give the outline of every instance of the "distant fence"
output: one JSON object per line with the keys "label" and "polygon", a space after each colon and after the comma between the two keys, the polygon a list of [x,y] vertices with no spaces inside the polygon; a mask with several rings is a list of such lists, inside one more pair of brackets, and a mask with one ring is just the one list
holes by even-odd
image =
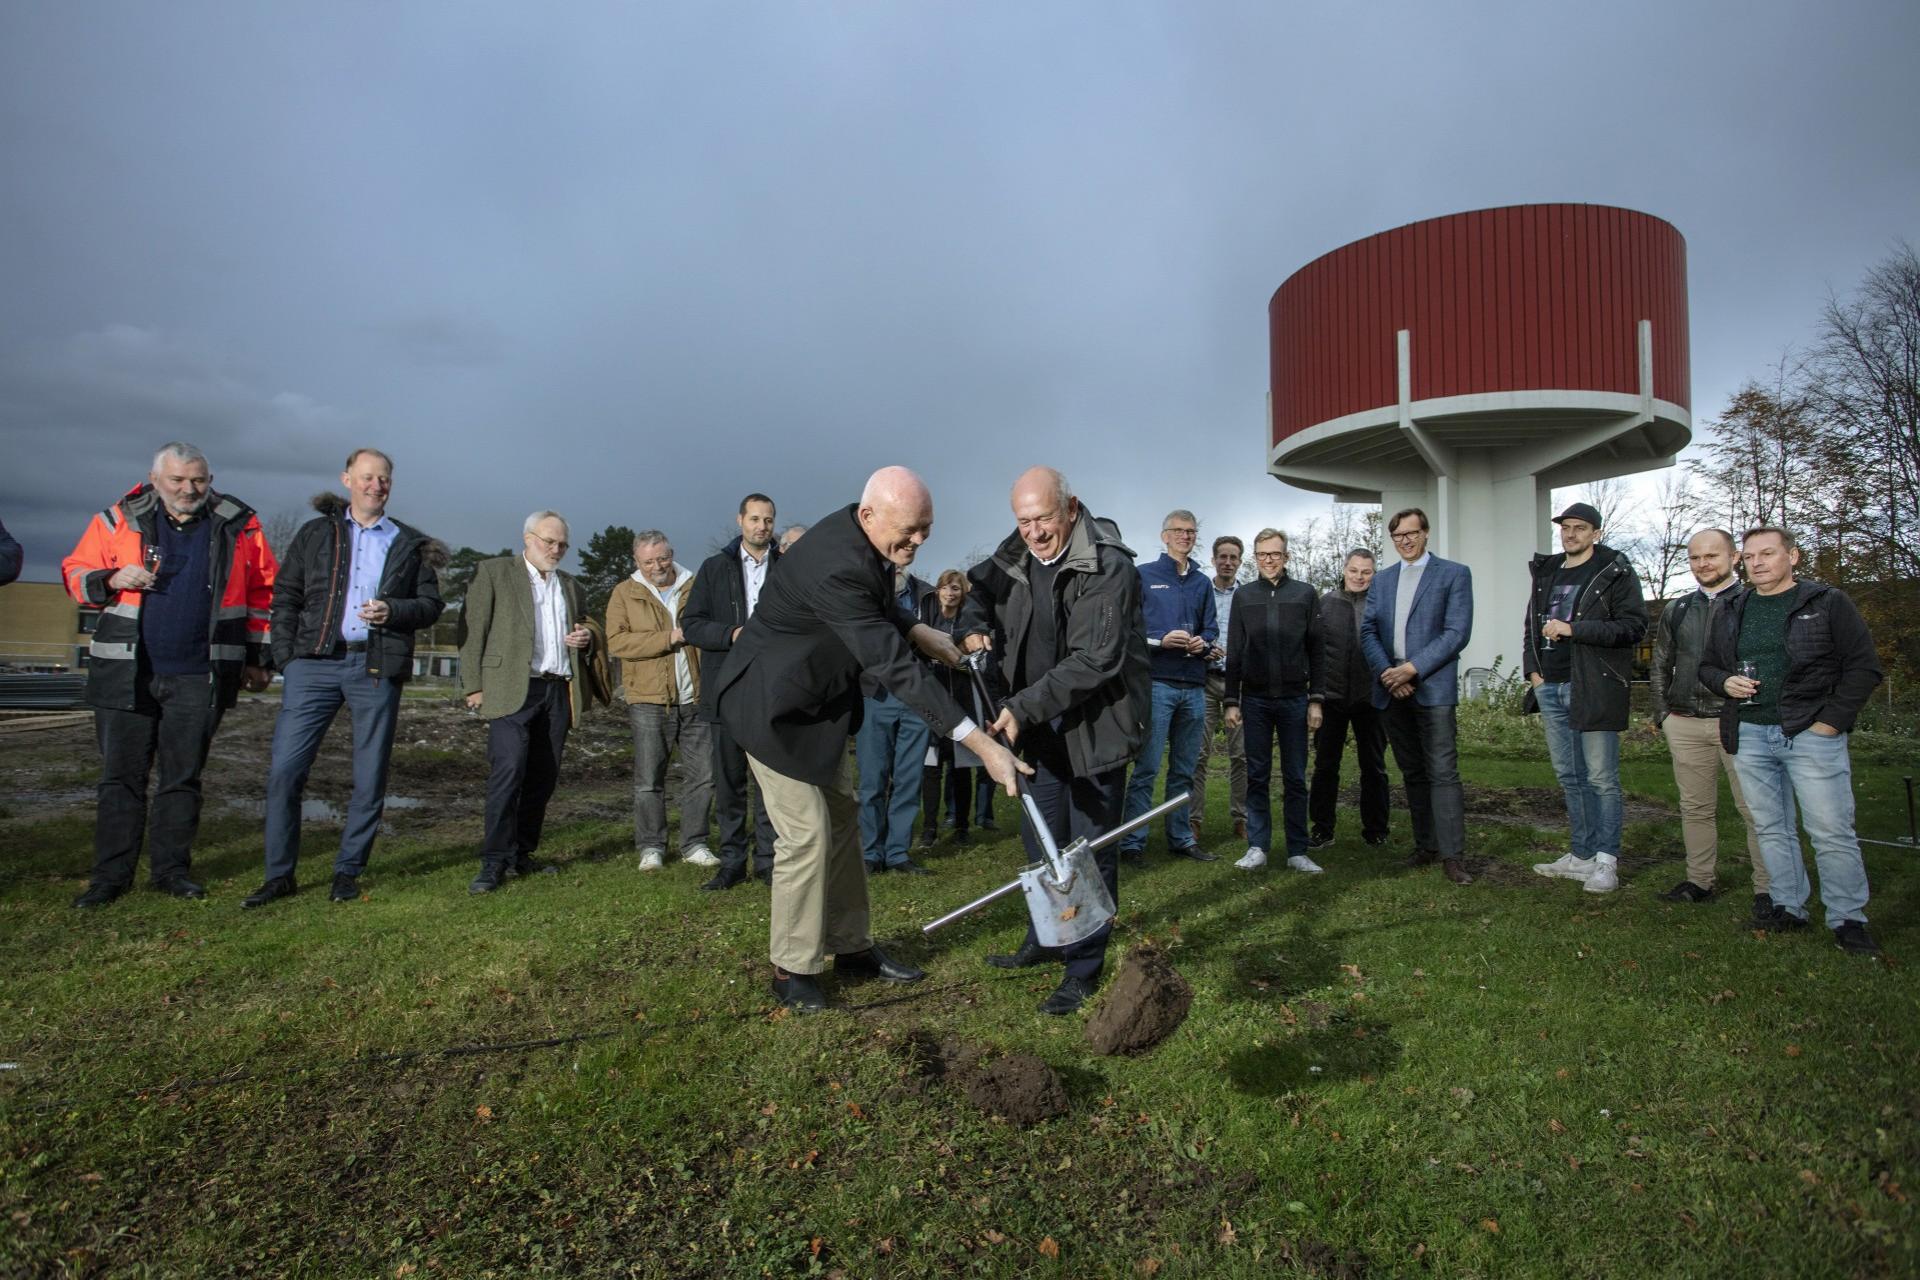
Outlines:
{"label": "distant fence", "polygon": [[85,674],[0,673],[0,710],[58,710],[82,706],[86,679]]}

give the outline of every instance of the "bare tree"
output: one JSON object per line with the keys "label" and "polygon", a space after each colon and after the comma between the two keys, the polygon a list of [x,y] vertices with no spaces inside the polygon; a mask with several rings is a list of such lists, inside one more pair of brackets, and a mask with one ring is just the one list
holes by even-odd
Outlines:
{"label": "bare tree", "polygon": [[300,512],[281,510],[266,519],[263,524],[263,532],[277,562],[284,559],[292,538],[302,522]]}

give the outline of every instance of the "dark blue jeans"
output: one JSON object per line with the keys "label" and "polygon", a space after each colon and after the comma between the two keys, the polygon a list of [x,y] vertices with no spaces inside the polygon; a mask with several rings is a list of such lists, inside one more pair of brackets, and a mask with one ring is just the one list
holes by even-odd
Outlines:
{"label": "dark blue jeans", "polygon": [[897,698],[865,699],[863,721],[854,738],[859,775],[858,804],[864,859],[870,868],[897,866],[908,861],[915,817],[919,810],[924,762],[933,734],[926,720]]}
{"label": "dark blue jeans", "polygon": [[[143,676],[134,710],[96,709],[96,729],[102,764],[98,788],[93,886],[125,888],[132,882],[143,841],[148,845],[150,878],[156,885],[188,872],[202,804],[201,774],[222,713],[211,676]],[[157,763],[157,778],[150,810],[146,793]]]}
{"label": "dark blue jeans", "polygon": [[[1076,777],[1064,741],[1041,725],[1024,731],[1019,742],[1022,754],[1036,772],[1026,784],[1057,845],[1063,848],[1078,837],[1096,838],[1120,824],[1128,769],[1123,765],[1091,777]],[[1111,929],[1110,924],[1088,938],[1063,949],[1065,975],[1095,982],[1101,973]],[[1111,843],[1093,854],[1103,881],[1118,908],[1118,853]],[[1045,855],[1028,819],[1021,817],[1022,837],[1029,863],[1041,861]],[[1039,945],[1029,919],[1026,943]]]}
{"label": "dark blue jeans", "polygon": [[343,704],[349,710],[352,732],[352,790],[333,872],[357,877],[365,871],[382,816],[391,753],[402,686],[399,682],[368,676],[363,652],[335,658],[302,658],[291,661],[284,672],[283,697],[273,736],[264,823],[267,878],[293,877],[299,856],[302,794],[327,731]]}
{"label": "dark blue jeans", "polygon": [[1307,715],[1309,699],[1304,695],[1277,697],[1243,693],[1241,702],[1247,770],[1247,813],[1249,846],[1275,853],[1270,788],[1273,746],[1278,742],[1283,780],[1283,809],[1286,856],[1306,855],[1309,847],[1308,817],[1309,799],[1306,777],[1308,746]]}
{"label": "dark blue jeans", "polygon": [[[1124,818],[1133,818],[1153,807],[1154,786],[1164,753],[1166,760],[1165,798],[1191,791],[1194,771],[1204,743],[1205,690],[1203,685],[1180,685],[1156,680],[1151,684],[1152,708],[1149,732],[1134,763],[1132,777],[1124,801]],[[1162,818],[1169,851],[1187,848],[1194,844],[1191,828],[1191,806],[1182,806]],[[1121,839],[1121,852],[1137,853],[1144,849],[1149,835],[1143,827]]]}

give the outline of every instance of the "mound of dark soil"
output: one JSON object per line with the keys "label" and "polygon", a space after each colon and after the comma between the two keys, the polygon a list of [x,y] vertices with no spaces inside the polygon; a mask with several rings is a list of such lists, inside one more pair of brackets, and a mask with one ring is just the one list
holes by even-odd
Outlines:
{"label": "mound of dark soil", "polygon": [[899,1051],[917,1077],[942,1080],[954,1086],[973,1105],[988,1116],[997,1116],[1023,1128],[1066,1113],[1070,1105],[1063,1082],[1051,1066],[1031,1054],[1017,1054],[990,1059],[988,1049],[952,1037],[940,1042],[924,1029],[908,1033]]}
{"label": "mound of dark soil", "polygon": [[1193,996],[1192,988],[1158,949],[1140,946],[1127,954],[1102,1006],[1085,1028],[1087,1041],[1096,1053],[1107,1055],[1142,1053],[1161,1042],[1181,1024],[1190,1008]]}

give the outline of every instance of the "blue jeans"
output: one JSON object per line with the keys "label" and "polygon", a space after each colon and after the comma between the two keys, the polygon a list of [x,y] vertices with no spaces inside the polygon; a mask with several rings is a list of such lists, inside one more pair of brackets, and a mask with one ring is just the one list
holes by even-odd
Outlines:
{"label": "blue jeans", "polygon": [[907,863],[916,815],[920,809],[922,774],[932,732],[926,720],[898,699],[890,696],[883,699],[864,699],[864,719],[854,738],[859,776],[858,807],[864,858],[871,869]]}
{"label": "blue jeans", "polygon": [[1832,928],[1844,920],[1866,921],[1868,882],[1854,824],[1855,810],[1847,735],[1823,736],[1807,730],[1788,738],[1778,725],[1741,724],[1734,762],[1767,870],[1773,902],[1804,920],[1810,889],[1795,822],[1796,800],[1800,820],[1813,844],[1827,924]]}
{"label": "blue jeans", "polygon": [[[1165,795],[1170,797],[1191,789],[1193,775],[1204,741],[1205,713],[1205,686],[1152,682],[1152,717],[1148,735],[1134,764],[1124,803],[1123,820],[1134,818],[1152,808],[1154,787],[1163,754],[1167,759]],[[1183,806],[1165,815],[1165,831],[1169,850],[1193,846],[1189,806]],[[1119,848],[1125,853],[1139,853],[1147,842],[1147,831],[1143,828],[1124,837]]]}
{"label": "blue jeans", "polygon": [[1570,824],[1571,850],[1576,859],[1590,859],[1598,853],[1619,855],[1622,835],[1622,805],[1619,784],[1619,733],[1614,731],[1576,731],[1569,726],[1570,682],[1544,682],[1534,689],[1554,770],[1563,791]]}
{"label": "blue jeans", "polygon": [[382,816],[389,764],[402,688],[401,682],[367,675],[365,653],[351,653],[338,658],[301,658],[290,661],[284,674],[282,704],[274,730],[264,823],[267,879],[294,876],[299,852],[302,794],[317,753],[334,718],[343,705],[349,709],[352,731],[352,792],[333,872],[356,877],[365,871]]}
{"label": "blue jeans", "polygon": [[1273,824],[1270,791],[1273,746],[1278,739],[1283,782],[1283,812],[1286,852],[1288,857],[1307,854],[1309,798],[1306,776],[1308,749],[1307,713],[1310,700],[1304,695],[1279,697],[1243,693],[1240,703],[1247,765],[1247,817],[1249,846],[1265,851],[1272,849]]}

